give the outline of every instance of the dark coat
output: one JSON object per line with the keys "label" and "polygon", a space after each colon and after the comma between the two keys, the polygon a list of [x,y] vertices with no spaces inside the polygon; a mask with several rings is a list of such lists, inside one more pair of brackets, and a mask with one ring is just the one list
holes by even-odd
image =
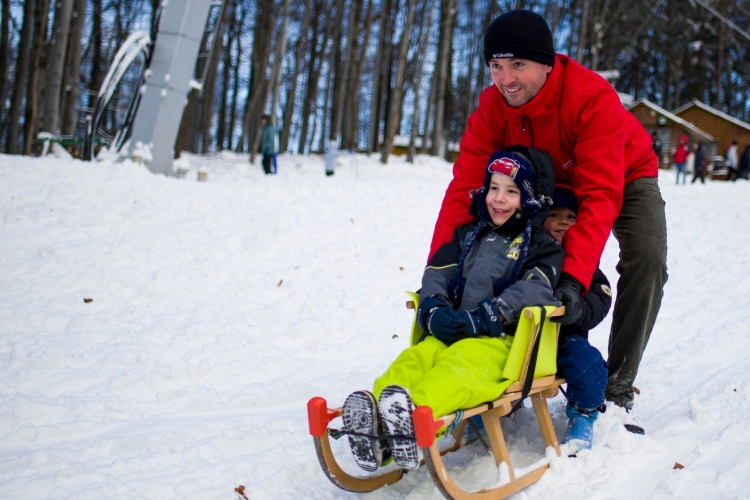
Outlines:
{"label": "dark coat", "polygon": [[582,296],[581,304],[583,311],[581,320],[575,324],[561,326],[560,339],[566,336],[576,334],[588,339],[588,332],[599,324],[606,316],[611,306],[612,300],[612,296],[609,282],[603,272],[598,267],[595,272],[588,292]]}
{"label": "dark coat", "polygon": [[[463,271],[466,282],[459,310],[470,310],[476,308],[481,300],[487,298],[492,299],[505,320],[505,324],[514,323],[522,309],[527,306],[542,304],[558,304],[551,293],[558,282],[564,255],[562,247],[543,227],[533,227],[527,253],[517,281],[498,294],[495,293],[498,282],[511,276],[519,254],[518,248],[523,244],[523,232],[515,231],[507,232],[506,223],[501,227],[488,226],[486,230],[481,232],[466,258]],[[428,263],[423,275],[420,300],[435,294],[449,301],[448,284],[456,273],[458,260],[465,242],[477,224],[470,223],[456,228],[452,241],[441,246]]]}

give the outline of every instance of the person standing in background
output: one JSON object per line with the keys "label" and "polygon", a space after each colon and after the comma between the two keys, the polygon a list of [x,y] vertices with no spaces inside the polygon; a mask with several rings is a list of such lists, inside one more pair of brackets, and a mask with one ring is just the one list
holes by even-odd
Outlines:
{"label": "person standing in background", "polygon": [[689,138],[684,134],[680,136],[678,145],[672,151],[674,163],[677,169],[676,180],[676,184],[679,184],[680,174],[683,176],[683,185],[686,181],[686,164],[689,151],[687,143]]}
{"label": "person standing in background", "polygon": [[261,149],[263,156],[262,163],[265,174],[276,174],[275,161],[275,157],[277,153],[277,133],[275,127],[271,124],[269,115],[263,115],[260,120],[261,128],[262,126]]}
{"label": "person standing in background", "polygon": [[693,177],[690,184],[694,183],[699,177],[701,183],[705,184],[705,178],[704,174],[705,170],[705,156],[704,145],[701,143],[695,143],[694,148],[695,152],[694,163]]}

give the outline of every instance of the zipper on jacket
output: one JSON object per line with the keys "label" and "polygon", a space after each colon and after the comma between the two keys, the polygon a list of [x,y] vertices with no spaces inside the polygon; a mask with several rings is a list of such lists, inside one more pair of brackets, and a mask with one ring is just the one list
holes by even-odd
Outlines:
{"label": "zipper on jacket", "polygon": [[535,147],[533,129],[531,122],[532,121],[525,116],[526,115],[521,115],[521,119],[522,131],[526,133],[526,124],[528,121],[528,125],[531,141],[531,147]]}

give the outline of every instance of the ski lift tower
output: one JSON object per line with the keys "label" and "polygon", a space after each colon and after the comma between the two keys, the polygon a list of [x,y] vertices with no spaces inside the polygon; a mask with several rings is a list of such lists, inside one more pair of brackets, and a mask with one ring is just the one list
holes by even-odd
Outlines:
{"label": "ski lift tower", "polygon": [[210,8],[216,5],[221,6],[223,2],[214,0],[170,0],[162,3],[162,12],[156,41],[144,84],[141,89],[141,96],[130,139],[130,156],[138,141],[149,148],[152,158],[148,166],[152,172],[173,176],[174,147],[190,87],[199,84],[193,80],[193,74],[203,34],[206,26]]}

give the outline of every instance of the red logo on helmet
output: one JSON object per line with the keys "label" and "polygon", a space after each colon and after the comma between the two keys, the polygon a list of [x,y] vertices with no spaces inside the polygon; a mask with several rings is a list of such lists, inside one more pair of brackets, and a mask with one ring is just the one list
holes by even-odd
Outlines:
{"label": "red logo on helmet", "polygon": [[520,166],[516,161],[511,158],[507,157],[503,157],[495,160],[487,167],[489,172],[502,174],[508,176],[512,179],[516,179],[515,178],[517,171]]}

